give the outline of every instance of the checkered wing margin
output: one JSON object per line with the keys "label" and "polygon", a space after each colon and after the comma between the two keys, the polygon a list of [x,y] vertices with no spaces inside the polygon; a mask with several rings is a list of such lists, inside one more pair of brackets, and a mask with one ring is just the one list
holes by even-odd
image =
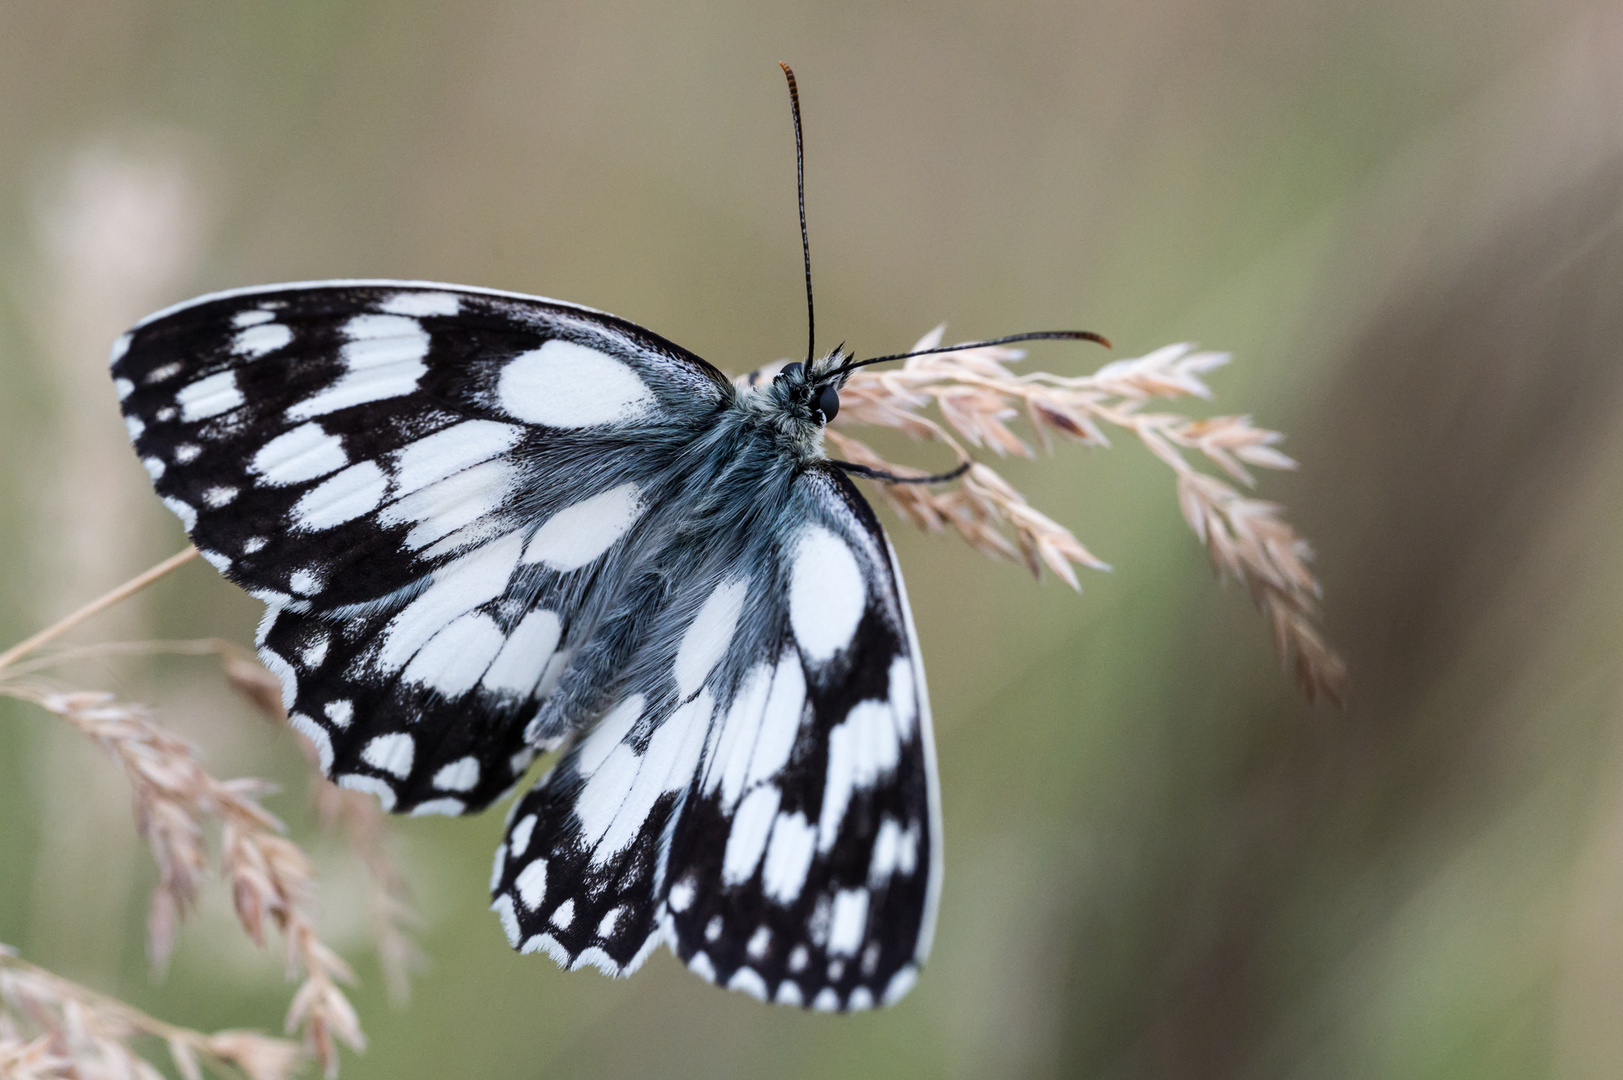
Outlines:
{"label": "checkered wing margin", "polygon": [[261,659],[280,678],[291,719],[318,746],[323,770],[344,785],[374,792],[395,811],[459,813],[485,805],[509,787],[538,747],[556,744],[569,727],[562,709],[537,717],[576,639],[589,633],[602,574],[613,575],[647,532],[656,500],[646,486],[728,399],[724,377],[695,356],[628,322],[580,307],[519,295],[410,282],[330,282],[274,286],[208,296],[151,316],[114,345],[112,371],[132,440],[157,489],[208,561],[269,606],[259,636]]}
{"label": "checkered wing margin", "polygon": [[815,466],[795,478],[781,525],[730,537],[714,536],[668,563],[685,568],[651,621],[657,626],[617,687],[612,707],[514,809],[492,872],[493,904],[516,948],[547,953],[564,965],[627,975],[662,941],[705,979],[760,998],[824,1010],[856,1010],[895,1000],[908,990],[930,946],[941,868],[934,754],[923,672],[901,576],[878,521],[849,482],[830,466]]}

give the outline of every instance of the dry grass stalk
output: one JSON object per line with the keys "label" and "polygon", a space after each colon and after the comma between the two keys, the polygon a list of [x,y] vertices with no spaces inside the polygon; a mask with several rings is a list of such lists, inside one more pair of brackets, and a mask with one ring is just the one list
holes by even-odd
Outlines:
{"label": "dry grass stalk", "polygon": [[129,1044],[139,1037],[164,1041],[175,1071],[186,1080],[201,1080],[204,1066],[221,1073],[241,1072],[253,1080],[286,1080],[296,1074],[304,1055],[298,1044],[250,1031],[230,1030],[206,1034],[159,1021],[119,1001],[87,989],[19,959],[11,950],[0,944],[0,1078],[14,1080],[95,1080],[117,1078],[161,1080],[162,1074]]}
{"label": "dry grass stalk", "polygon": [[[369,918],[381,970],[392,1001],[402,1005],[409,1000],[410,973],[424,964],[425,958],[410,934],[419,921],[412,903],[408,881],[387,851],[387,818],[375,800],[362,793],[345,791],[315,775],[312,790],[319,817],[329,832],[340,832],[367,876]],[[106,642],[55,651],[34,659],[19,659],[5,671],[10,677],[31,674],[69,662],[116,656],[159,655],[213,656],[219,660],[228,683],[266,716],[288,731],[279,684],[246,649],[221,638],[172,641]],[[300,736],[299,742],[313,766],[317,760],[313,747]],[[166,915],[183,909],[170,907]]]}
{"label": "dry grass stalk", "polygon": [[[1200,455],[1239,485],[1254,486],[1252,468],[1293,469],[1297,464],[1276,447],[1283,437],[1238,415],[1201,419],[1144,410],[1151,400],[1213,396],[1203,377],[1230,357],[1180,344],[1104,365],[1091,375],[1064,377],[1043,373],[1016,374],[1007,365],[1024,357],[1024,351],[996,345],[916,357],[890,369],[865,368],[853,373],[841,395],[841,411],[826,435],[834,452],[851,461],[904,476],[924,474],[889,463],[848,431],[859,423],[890,427],[915,438],[945,443],[966,463],[972,460],[966,446],[1031,457],[1035,449],[1010,426],[1023,417],[1046,450],[1057,436],[1092,447],[1108,447],[1107,427],[1129,431],[1174,471],[1180,506],[1220,576],[1241,582],[1270,621],[1277,652],[1310,700],[1323,696],[1339,703],[1344,695],[1346,668],[1316,629],[1319,585],[1306,566],[1312,552],[1282,517],[1278,505],[1246,497],[1230,483],[1193,466],[1188,455]],[[1045,564],[1075,589],[1079,587],[1072,564],[1105,569],[1067,529],[1029,506],[1014,488],[988,466],[974,462],[958,486],[936,490],[920,485],[885,484],[881,490],[898,513],[920,527],[939,532],[949,525],[978,550],[994,558],[1019,558],[1036,575]],[[915,350],[938,347],[944,328],[939,326],[916,345]],[[924,414],[933,405],[941,421]]]}
{"label": "dry grass stalk", "polygon": [[267,677],[239,647],[216,641],[94,646],[28,660],[24,658],[68,629],[186,561],[182,553],[115,590],[0,656],[0,694],[40,705],[98,742],[122,769],[131,785],[138,832],[147,840],[160,871],[149,920],[149,954],[160,971],[171,952],[177,921],[195,905],[200,879],[209,871],[204,822],[217,819],[221,827],[220,873],[229,885],[238,920],[254,942],[263,945],[267,920],[283,934],[289,978],[303,978],[288,1012],[287,1031],[300,1031],[329,1076],[337,1075],[336,1039],[360,1051],[366,1043],[354,1010],[337,984],[355,980],[346,963],[319,939],[314,922],[314,874],[306,853],[283,835],[283,826],[256,801],[270,787],[253,779],[221,781],[206,772],[193,745],[157,725],[143,705],[121,702],[105,692],[61,691],[28,676],[65,659],[120,652],[213,652],[222,656],[232,683],[261,702]]}
{"label": "dry grass stalk", "polygon": [[[410,972],[425,965],[426,959],[410,934],[420,921],[412,904],[409,883],[387,851],[387,817],[375,798],[365,793],[343,789],[321,777],[315,747],[300,734],[299,743],[312,767],[312,797],[319,817],[328,832],[340,832],[344,837],[354,857],[367,873],[369,919],[381,971],[391,1000],[399,1006],[410,1000]],[[227,647],[220,651],[229,683],[269,718],[289,730],[278,681],[245,651],[221,642]]]}

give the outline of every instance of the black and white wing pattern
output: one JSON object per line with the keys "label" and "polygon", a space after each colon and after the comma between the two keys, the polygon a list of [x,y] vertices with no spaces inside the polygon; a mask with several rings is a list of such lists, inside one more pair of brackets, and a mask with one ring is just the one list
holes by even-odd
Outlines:
{"label": "black and white wing pattern", "polygon": [[896,1000],[910,988],[931,941],[942,865],[933,744],[923,671],[901,575],[873,512],[842,474],[825,465],[797,475],[773,519],[741,534],[711,537],[687,556],[650,635],[606,714],[515,807],[491,876],[494,904],[515,947],[548,953],[565,966],[627,975],[662,941],[705,979],[768,1000],[826,1010],[858,1010]]}
{"label": "black and white wing pattern", "polygon": [[458,814],[483,807],[510,788],[539,751],[567,746],[557,766],[515,806],[492,876],[493,903],[515,947],[623,975],[663,941],[701,976],[760,998],[825,1010],[860,1010],[904,995],[930,947],[941,867],[934,755],[923,670],[900,575],[872,509],[818,450],[821,427],[805,403],[813,389],[805,370],[741,391],[697,357],[622,319],[555,301],[453,286],[378,281],[295,284],[211,295],[149,317],[115,345],[111,367],[131,437],[159,492],[209,562],[268,605],[258,636],[261,660],[280,678],[291,723],[316,744],[324,773],[397,812]]}
{"label": "black and white wing pattern", "polygon": [[375,792],[388,810],[454,814],[488,805],[521,775],[537,749],[555,745],[593,706],[586,670],[569,700],[541,716],[576,643],[589,637],[602,614],[600,580],[621,572],[659,516],[655,483],[694,432],[729,399],[725,378],[689,352],[614,316],[538,298],[425,283],[357,281],[274,286],[206,296],[145,319],[113,347],[112,371],[130,435],[159,493],[210,563],[269,606],[259,632],[260,658],[280,679],[292,723],[318,746],[324,771],[345,786]]}

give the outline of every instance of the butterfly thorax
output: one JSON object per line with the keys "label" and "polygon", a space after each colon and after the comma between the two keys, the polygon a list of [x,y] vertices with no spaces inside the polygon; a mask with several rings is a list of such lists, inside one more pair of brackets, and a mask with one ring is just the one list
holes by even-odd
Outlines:
{"label": "butterfly thorax", "polygon": [[739,389],[736,400],[737,418],[745,428],[761,430],[774,439],[783,457],[799,468],[824,459],[823,432],[827,419],[818,406],[821,395],[831,387],[837,391],[845,377],[831,375],[847,359],[842,349],[838,348],[810,368],[798,362],[787,364],[772,379]]}

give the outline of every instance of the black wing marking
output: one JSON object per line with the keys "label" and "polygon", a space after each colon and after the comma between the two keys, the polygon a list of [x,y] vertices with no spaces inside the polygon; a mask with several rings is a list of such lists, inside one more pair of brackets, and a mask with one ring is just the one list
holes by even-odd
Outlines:
{"label": "black wing marking", "polygon": [[518,805],[492,872],[493,902],[515,947],[548,953],[564,965],[627,975],[662,940],[707,980],[769,1000],[827,1010],[866,1008],[904,995],[929,949],[940,882],[940,826],[929,710],[917,643],[896,562],[875,517],[848,481],[829,468],[804,475],[765,552],[744,545],[672,598],[668,633],[654,636],[655,661],[622,687],[618,703]]}
{"label": "black wing marking", "polygon": [[[132,439],[159,492],[210,563],[269,605],[260,633],[261,657],[281,679],[290,716],[321,750],[323,769],[351,786],[376,791],[391,809],[454,813],[482,806],[505,790],[530,759],[523,733],[567,657],[574,623],[591,602],[607,548],[628,543],[651,509],[645,487],[731,393],[723,377],[700,359],[622,319],[550,300],[426,283],[334,282],[275,286],[207,296],[150,317],[115,344],[111,367]],[[558,732],[532,732],[543,745]]]}

